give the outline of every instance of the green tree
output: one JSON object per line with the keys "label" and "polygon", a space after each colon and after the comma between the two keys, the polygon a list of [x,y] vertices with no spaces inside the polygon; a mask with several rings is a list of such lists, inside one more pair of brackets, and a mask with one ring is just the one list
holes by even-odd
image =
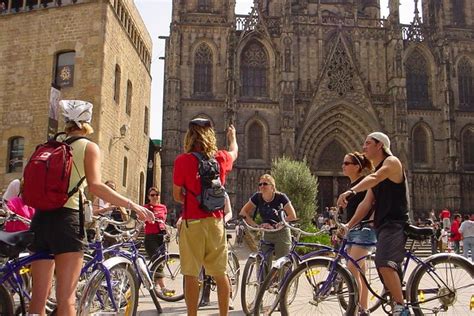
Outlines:
{"label": "green tree", "polygon": [[301,218],[302,228],[308,228],[312,226],[311,220],[314,216],[317,210],[317,206],[315,202],[316,196],[318,192],[318,184],[317,177],[313,176],[307,164],[306,159],[299,161],[293,160],[287,157],[276,158],[272,163],[271,172],[276,182],[277,190],[287,194],[295,209],[298,218]]}

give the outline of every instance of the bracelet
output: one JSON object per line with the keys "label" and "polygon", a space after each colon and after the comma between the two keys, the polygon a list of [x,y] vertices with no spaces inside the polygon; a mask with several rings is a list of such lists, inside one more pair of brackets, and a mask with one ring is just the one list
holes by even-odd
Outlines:
{"label": "bracelet", "polygon": [[358,193],[353,189],[351,189],[348,191],[355,195]]}

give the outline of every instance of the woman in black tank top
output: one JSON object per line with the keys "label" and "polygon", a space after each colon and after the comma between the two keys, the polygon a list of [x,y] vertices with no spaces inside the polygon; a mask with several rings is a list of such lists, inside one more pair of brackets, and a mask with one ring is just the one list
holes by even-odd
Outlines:
{"label": "woman in black tank top", "polygon": [[[364,178],[363,171],[370,172],[373,170],[372,163],[362,154],[358,152],[353,152],[345,155],[342,165],[343,172],[345,176],[349,177],[351,182],[350,187],[352,187],[359,183]],[[355,230],[349,231],[347,238],[348,242],[357,244],[349,244],[347,252],[355,260],[367,256],[369,251],[373,247],[361,244],[375,244],[376,240],[375,232],[371,227],[366,227],[360,230]],[[354,276],[360,290],[359,295],[359,315],[367,315],[368,303],[368,291],[367,287],[361,278],[359,271],[352,263],[348,262],[348,268]],[[347,220],[348,222],[354,215],[358,206],[364,199],[367,191],[357,192],[353,197],[349,199],[347,206],[345,209]],[[357,261],[364,273],[365,271],[365,260]],[[368,220],[372,215],[370,211],[363,220]]]}

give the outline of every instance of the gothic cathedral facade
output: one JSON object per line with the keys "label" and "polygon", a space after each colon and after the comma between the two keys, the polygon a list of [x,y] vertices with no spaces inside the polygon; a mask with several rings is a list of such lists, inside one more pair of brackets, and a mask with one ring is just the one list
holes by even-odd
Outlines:
{"label": "gothic cathedral facade", "polygon": [[171,31],[166,43],[162,166],[163,196],[165,203],[172,205],[172,172],[174,158],[183,151],[183,140],[189,120],[198,116],[210,118],[215,126],[220,147],[225,146],[225,128],[230,122],[236,126],[240,153],[226,184],[237,212],[255,190],[259,176],[270,170],[272,159],[285,155],[298,160],[306,159],[312,172],[319,180],[318,208],[332,205],[339,193],[347,189],[347,179],[342,175],[341,164],[344,154],[361,148],[367,134],[373,131],[383,131],[391,137],[393,153],[400,157],[408,172],[412,207],[420,216],[433,208],[437,210],[445,207],[466,212],[474,210],[474,23],[474,2],[465,0],[414,0],[416,8],[413,23],[406,25],[400,23],[400,0],[389,0],[389,14],[386,19],[381,17],[379,0],[256,0],[249,15],[235,15],[235,0],[173,0]]}

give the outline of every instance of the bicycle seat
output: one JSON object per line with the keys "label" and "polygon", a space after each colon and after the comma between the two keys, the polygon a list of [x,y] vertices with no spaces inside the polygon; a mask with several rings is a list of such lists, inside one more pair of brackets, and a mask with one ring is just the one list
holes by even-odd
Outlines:
{"label": "bicycle seat", "polygon": [[419,227],[412,225],[406,225],[404,229],[404,231],[408,238],[410,238],[416,240],[424,240],[429,238],[434,234],[434,230],[430,227]]}
{"label": "bicycle seat", "polygon": [[23,251],[33,242],[34,238],[34,232],[30,231],[26,231],[11,233],[0,231],[0,256],[9,257],[9,258],[16,257]]}

